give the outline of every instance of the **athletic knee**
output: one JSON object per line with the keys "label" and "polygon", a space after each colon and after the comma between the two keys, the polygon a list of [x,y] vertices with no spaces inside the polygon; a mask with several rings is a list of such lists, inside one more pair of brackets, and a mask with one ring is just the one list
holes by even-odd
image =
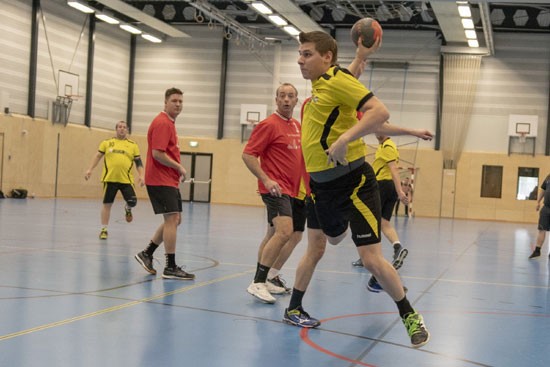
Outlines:
{"label": "athletic knee", "polygon": [[385,268],[389,267],[394,268],[383,258],[379,259],[379,258],[372,257],[368,256],[370,257],[362,258],[363,266],[372,274],[377,277],[379,277],[383,272]]}
{"label": "athletic knee", "polygon": [[307,254],[308,259],[309,259],[315,263],[319,262],[324,255],[326,246],[322,248],[318,247],[308,247]]}

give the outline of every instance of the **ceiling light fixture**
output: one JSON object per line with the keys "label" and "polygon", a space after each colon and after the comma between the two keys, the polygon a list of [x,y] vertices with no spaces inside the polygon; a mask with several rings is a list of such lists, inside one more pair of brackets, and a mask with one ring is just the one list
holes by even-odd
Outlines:
{"label": "ceiling light fixture", "polygon": [[83,4],[82,3],[77,1],[72,0],[67,2],[68,5],[84,13],[89,14],[96,12],[94,11],[96,10],[92,8]]}
{"label": "ceiling light fixture", "polygon": [[463,18],[462,20],[461,18],[462,24],[464,29],[472,29],[476,28],[474,26],[473,20],[469,18]]}
{"label": "ceiling light fixture", "polygon": [[294,36],[298,36],[300,33],[300,31],[293,26],[287,26],[283,27],[283,30],[289,34],[294,37]]}
{"label": "ceiling light fixture", "polygon": [[278,26],[284,26],[288,25],[288,22],[280,16],[278,15],[272,15],[268,16],[268,18],[271,22]]}
{"label": "ceiling light fixture", "polygon": [[458,8],[459,15],[464,18],[471,17],[471,10],[469,6],[467,5],[459,5]]}
{"label": "ceiling light fixture", "polygon": [[159,38],[149,34],[142,34],[141,37],[153,43],[161,43],[162,41],[163,40]]}
{"label": "ceiling light fixture", "polygon": [[470,39],[472,40],[468,40],[468,46],[471,47],[475,48],[479,47],[479,43],[477,39],[474,40]]}
{"label": "ceiling light fixture", "polygon": [[124,30],[132,34],[133,34],[137,35],[142,33],[142,31],[137,28],[132,26],[128,24],[121,24],[119,27]]}
{"label": "ceiling light fixture", "polygon": [[120,23],[121,22],[117,19],[106,14],[102,13],[96,13],[95,17],[109,24],[115,25]]}
{"label": "ceiling light fixture", "polygon": [[465,30],[465,34],[467,39],[477,39],[477,35],[475,30]]}
{"label": "ceiling light fixture", "polygon": [[255,10],[261,14],[266,15],[274,14],[273,13],[273,11],[266,5],[262,2],[253,2],[251,5]]}

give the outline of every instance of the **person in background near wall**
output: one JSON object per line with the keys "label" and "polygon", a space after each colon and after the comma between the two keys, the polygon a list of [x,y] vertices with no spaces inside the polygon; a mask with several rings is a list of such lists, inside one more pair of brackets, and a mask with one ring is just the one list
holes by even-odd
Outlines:
{"label": "person in background near wall", "polygon": [[185,181],[186,169],[180,164],[180,152],[177,133],[175,125],[175,120],[182,110],[183,98],[183,92],[176,88],[171,88],[165,91],[164,110],[157,115],[149,127],[147,135],[148,146],[145,179],[148,194],[155,214],[162,214],[163,221],[155,232],[148,245],[144,250],[135,255],[135,259],[140,263],[145,270],[151,274],[156,274],[153,264],[153,254],[160,244],[164,243],[166,262],[162,277],[168,279],[191,280],[195,279],[195,275],[184,271],[182,267],[177,266],[175,259],[177,236],[177,227],[181,223],[182,201],[178,183]]}
{"label": "person in background near wall", "polygon": [[[407,195],[408,199],[408,203],[404,203],[405,216],[407,217],[409,216],[409,212],[410,206],[412,202],[413,189],[412,184],[408,176],[401,183],[401,185],[403,192]],[[395,215],[398,216],[398,213],[401,200],[397,200],[396,202],[395,209]],[[412,211],[411,209],[411,213],[412,215]]]}
{"label": "person in background near wall", "polygon": [[[538,193],[536,209],[539,213],[538,232],[535,249],[529,257],[531,259],[540,257],[541,253],[541,249],[545,241],[547,231],[550,231],[550,190],[548,190],[548,185],[550,185],[550,174],[544,180],[542,184]],[[544,199],[542,207],[541,206],[541,201]],[[549,258],[550,261],[550,255]]]}
{"label": "person in background near wall", "polygon": [[[286,293],[287,291],[283,284],[278,284],[268,281],[269,272],[275,264],[280,270],[282,263],[275,263],[281,252],[295,231],[293,227],[293,214],[299,201],[294,199],[298,194],[304,166],[300,141],[300,123],[291,116],[298,100],[298,90],[291,84],[285,83],[278,87],[275,100],[277,107],[276,111],[258,124],[253,130],[249,140],[243,151],[242,158],[249,171],[258,178],[258,190],[266,207],[268,224],[267,232],[259,247],[256,271],[253,281],[247,288],[248,293],[266,303],[273,303],[277,300],[271,295]],[[292,242],[294,246],[298,243],[294,237]],[[271,275],[278,271],[274,270]]]}
{"label": "person in background near wall", "polygon": [[[297,268],[295,282],[288,308],[284,311],[283,322],[300,327],[317,327],[322,323],[311,316],[302,308],[302,301],[317,264],[324,254],[327,240],[335,246],[347,236],[347,227],[351,226],[352,238],[366,268],[375,276],[394,301],[414,347],[420,347],[428,342],[430,335],[420,314],[416,312],[408,300],[397,272],[382,256],[380,240],[380,202],[378,188],[372,167],[365,162],[366,149],[362,137],[370,133],[399,134],[410,134],[431,140],[431,132],[400,128],[386,123],[390,115],[384,105],[347,70],[337,65],[337,43],[329,34],[319,30],[298,35],[300,41],[298,62],[303,78],[312,81],[312,97],[304,107],[304,118],[302,122],[302,147],[307,171],[310,175],[310,185],[312,193],[313,210],[308,210],[308,247]],[[369,49],[362,46],[361,38],[355,54],[359,64],[380,46],[380,39]],[[358,122],[356,112],[363,112],[362,118]]]}
{"label": "person in background near wall", "polygon": [[537,200],[538,192],[538,188],[539,187],[535,186],[534,187],[526,199],[529,200]]}
{"label": "person in background near wall", "polygon": [[134,178],[132,174],[132,168],[134,164],[138,173],[138,182],[142,187],[144,183],[143,179],[144,173],[143,165],[140,156],[139,146],[133,141],[127,138],[128,130],[126,121],[119,121],[116,125],[116,136],[112,138],[102,141],[99,146],[98,151],[93,157],[90,166],[84,176],[85,180],[89,179],[93,170],[102,158],[104,158],[103,172],[101,179],[103,183],[103,205],[101,211],[101,227],[99,237],[102,241],[108,239],[108,227],[112,205],[118,191],[120,191],[126,203],[125,208],[125,217],[127,222],[131,222],[133,218],[131,210],[137,203],[137,199],[134,187]]}
{"label": "person in background near wall", "polygon": [[[400,269],[409,251],[402,246],[396,231],[390,221],[396,201],[402,201],[405,205],[408,204],[408,198],[401,186],[398,164],[399,158],[399,152],[394,142],[387,135],[376,135],[379,145],[375,154],[375,159],[373,163],[373,167],[378,185],[379,189],[381,206],[381,230],[384,235],[393,246],[394,252],[392,265],[396,270]],[[373,275],[367,285],[367,290],[377,293],[383,290]],[[363,266],[361,258],[351,264],[355,266]]]}

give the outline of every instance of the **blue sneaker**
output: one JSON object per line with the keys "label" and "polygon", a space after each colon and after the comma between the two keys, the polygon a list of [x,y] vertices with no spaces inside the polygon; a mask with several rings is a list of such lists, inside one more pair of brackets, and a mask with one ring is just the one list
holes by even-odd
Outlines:
{"label": "blue sneaker", "polygon": [[299,308],[292,310],[285,309],[285,312],[282,321],[288,324],[305,328],[313,328],[318,327],[321,323],[320,321],[314,318],[310,317],[308,313],[304,311],[300,306]]}
{"label": "blue sneaker", "polygon": [[384,290],[383,289],[374,276],[373,277],[372,275],[367,284],[367,289],[372,292],[377,293],[379,293]]}
{"label": "blue sneaker", "polygon": [[[372,275],[367,284],[367,289],[372,292],[377,293],[379,293],[384,290],[383,289],[374,276],[373,277]],[[405,286],[403,286],[403,289],[406,294],[408,292],[408,288]]]}

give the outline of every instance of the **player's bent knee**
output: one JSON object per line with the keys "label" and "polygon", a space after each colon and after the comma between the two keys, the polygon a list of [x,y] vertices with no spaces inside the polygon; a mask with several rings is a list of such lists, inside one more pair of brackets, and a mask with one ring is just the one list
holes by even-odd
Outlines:
{"label": "player's bent knee", "polygon": [[128,199],[127,204],[128,206],[133,208],[134,207],[137,205],[137,198],[133,198],[129,200]]}

